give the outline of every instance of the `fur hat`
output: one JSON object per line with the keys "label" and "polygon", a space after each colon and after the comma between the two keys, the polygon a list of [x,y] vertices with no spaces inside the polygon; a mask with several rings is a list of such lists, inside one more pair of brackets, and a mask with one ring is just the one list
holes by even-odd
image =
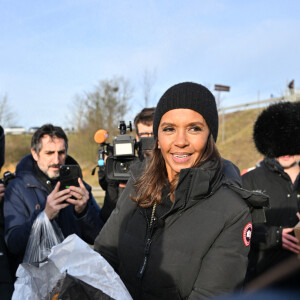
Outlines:
{"label": "fur hat", "polygon": [[175,85],[171,87],[163,94],[158,103],[156,107],[154,116],[153,125],[153,134],[157,139],[158,133],[158,129],[160,121],[163,115],[170,110],[184,108],[193,110],[201,114],[205,120],[212,134],[215,141],[217,140],[218,130],[218,114],[216,105],[215,98],[211,92],[205,87],[200,84],[195,83],[191,82],[184,82]]}
{"label": "fur hat", "polygon": [[268,107],[260,114],[255,123],[253,137],[257,150],[266,157],[275,158],[286,155],[295,155],[300,154],[300,103],[281,102],[279,103],[273,104]]}

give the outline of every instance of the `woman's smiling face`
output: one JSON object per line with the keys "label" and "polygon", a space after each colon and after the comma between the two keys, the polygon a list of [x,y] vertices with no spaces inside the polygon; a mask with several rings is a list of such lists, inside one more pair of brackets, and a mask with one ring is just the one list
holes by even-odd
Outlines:
{"label": "woman's smiling face", "polygon": [[199,162],[206,147],[210,130],[205,120],[202,115],[195,111],[190,109],[174,109],[167,112],[162,116],[158,129],[158,146],[161,150],[161,152],[165,161],[169,181],[172,181],[177,173],[179,173],[182,168],[190,168]]}

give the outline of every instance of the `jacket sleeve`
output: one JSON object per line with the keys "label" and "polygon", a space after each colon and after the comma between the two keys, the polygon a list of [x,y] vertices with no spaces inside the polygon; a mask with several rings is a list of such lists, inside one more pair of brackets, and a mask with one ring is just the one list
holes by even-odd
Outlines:
{"label": "jacket sleeve", "polygon": [[37,216],[41,210],[35,210],[34,213],[30,214],[30,210],[27,206],[24,198],[23,183],[18,181],[18,179],[14,179],[8,186],[5,191],[4,204],[5,231],[5,240],[8,248],[10,252],[14,254],[23,256],[29,237],[32,225]]}
{"label": "jacket sleeve", "polygon": [[137,205],[130,199],[129,195],[133,195],[132,180],[133,179],[129,179],[124,190],[119,199],[115,208],[108,219],[100,233],[95,240],[94,246],[94,250],[100,253],[110,264],[117,272],[119,264],[118,250],[119,236],[122,222],[128,211],[132,207]]}
{"label": "jacket sleeve", "polygon": [[1,198],[0,201],[0,253],[2,253],[2,255],[0,255],[0,285],[3,283],[13,283],[11,272],[9,264],[9,260],[6,245],[4,241],[4,226],[3,207],[3,202]]}
{"label": "jacket sleeve", "polygon": [[91,192],[91,190],[90,186],[86,185],[87,190],[88,188],[89,194],[89,198],[85,212],[83,216],[77,217],[75,218],[80,228],[81,235],[83,239],[84,240],[88,243],[90,244],[94,244],[94,241],[97,236],[102,228],[104,224],[104,223],[100,216],[100,209]]}
{"label": "jacket sleeve", "polygon": [[[255,248],[259,248],[265,250],[275,247],[281,247],[282,241],[282,226],[270,226],[265,223],[258,223],[253,225],[253,237],[251,243],[251,247]],[[250,172],[243,175],[242,178],[243,183],[243,187],[248,190],[257,190],[257,185],[255,181],[255,176],[252,175],[254,174]]]}
{"label": "jacket sleeve", "polygon": [[247,256],[249,251],[249,246],[246,246],[243,235],[245,231],[245,228],[251,227],[251,216],[248,207],[245,207],[239,214],[227,219],[225,226],[204,257],[201,266],[199,273],[194,285],[192,293],[189,296],[188,300],[204,299],[219,295],[230,293],[241,286],[245,277],[248,260]]}

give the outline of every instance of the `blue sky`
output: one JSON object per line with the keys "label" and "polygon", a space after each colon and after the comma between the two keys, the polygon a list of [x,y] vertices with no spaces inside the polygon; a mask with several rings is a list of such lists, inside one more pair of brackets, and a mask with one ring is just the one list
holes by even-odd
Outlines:
{"label": "blue sky", "polygon": [[286,83],[295,78],[296,87],[300,87],[300,67],[299,63],[300,49],[300,1],[227,1],[223,0],[191,1],[168,0],[144,1],[61,0],[43,1],[0,0],[0,96],[7,95],[11,109],[16,115],[16,124],[26,127],[37,126],[50,122],[65,127],[69,126],[67,120],[74,109],[74,99],[76,95],[92,91],[98,81],[116,76],[122,76],[129,80],[134,88],[131,108],[126,117],[126,121],[133,120],[135,115],[144,105],[141,82],[145,70],[156,74],[149,106],[155,106],[159,98],[167,88],[176,83],[184,81],[192,81],[201,83],[213,90],[214,84],[222,84],[231,86],[231,92],[222,94],[222,106],[229,106],[257,100],[258,94],[262,101],[271,95],[280,96],[285,92]]}

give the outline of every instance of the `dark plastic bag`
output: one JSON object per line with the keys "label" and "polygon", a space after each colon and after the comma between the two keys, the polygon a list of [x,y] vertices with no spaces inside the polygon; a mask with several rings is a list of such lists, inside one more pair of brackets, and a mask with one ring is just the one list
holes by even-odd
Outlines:
{"label": "dark plastic bag", "polygon": [[102,300],[113,300],[113,298],[112,298],[100,290],[68,274],[67,274],[63,281],[62,286],[60,292],[58,296],[58,299],[67,300]]}
{"label": "dark plastic bag", "polygon": [[45,211],[42,211],[37,217],[32,226],[30,236],[27,244],[23,261],[25,263],[30,263],[35,264],[44,261],[50,253],[53,246],[57,245],[63,241],[64,237],[61,230],[55,222],[51,222],[46,215]]}

